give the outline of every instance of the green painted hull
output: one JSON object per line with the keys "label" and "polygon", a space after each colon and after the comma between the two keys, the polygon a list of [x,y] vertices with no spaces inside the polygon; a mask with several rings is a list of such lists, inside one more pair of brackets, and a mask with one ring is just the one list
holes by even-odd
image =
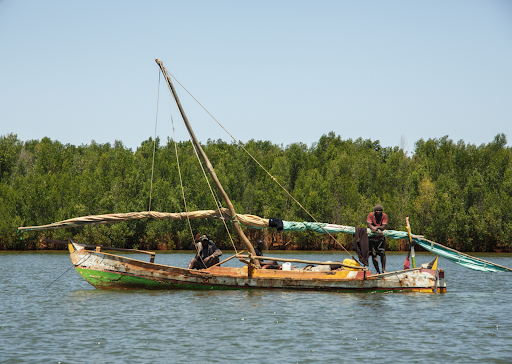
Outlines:
{"label": "green painted hull", "polygon": [[219,290],[234,289],[238,289],[241,287],[230,287],[181,282],[170,280],[154,280],[144,277],[112,272],[99,271],[80,268],[76,268],[77,272],[90,284],[99,289],[142,289],[157,290],[180,289],[191,289],[208,290],[215,289]]}

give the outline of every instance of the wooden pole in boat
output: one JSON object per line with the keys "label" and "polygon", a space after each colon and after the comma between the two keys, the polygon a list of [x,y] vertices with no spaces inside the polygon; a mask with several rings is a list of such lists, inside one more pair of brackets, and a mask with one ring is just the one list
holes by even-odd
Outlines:
{"label": "wooden pole in boat", "polygon": [[211,266],[212,267],[223,264],[224,263],[232,259],[240,256],[240,254],[244,254],[242,253],[246,251],[244,250],[243,250],[238,253],[222,261]]}
{"label": "wooden pole in boat", "polygon": [[[198,141],[194,133],[180,102],[171,80],[163,64],[159,59],[154,59],[159,66],[166,80],[168,86],[172,93],[184,122],[187,129],[197,150],[198,150],[205,163],[208,170],[227,206],[233,218],[237,215],[236,214],[234,207],[219,181],[214,170],[212,165],[209,160]],[[244,233],[239,223],[236,219],[233,219],[234,226],[239,236],[249,252],[254,256],[257,256],[251,243]],[[258,268],[260,268],[260,264],[258,260],[252,258],[252,263]]]}
{"label": "wooden pole in boat", "polygon": [[414,243],[411,236],[411,230],[408,217],[406,217],[406,224],[410,242],[410,251],[412,263],[412,267],[415,268],[416,268],[415,256]]}

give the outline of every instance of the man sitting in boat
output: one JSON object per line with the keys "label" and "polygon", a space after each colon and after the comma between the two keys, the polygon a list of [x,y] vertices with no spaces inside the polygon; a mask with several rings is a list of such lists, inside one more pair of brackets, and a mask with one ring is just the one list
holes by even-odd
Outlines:
{"label": "man sitting in boat", "polygon": [[222,254],[222,252],[214,243],[206,234],[203,234],[200,239],[196,246],[197,248],[197,253],[195,257],[191,260],[189,264],[188,269],[203,269],[208,268],[218,263],[219,263],[219,258]]}
{"label": "man sitting in boat", "polygon": [[[260,260],[260,265],[262,269],[278,269],[280,268],[279,264],[275,261],[264,261]],[[257,256],[263,256],[263,255],[262,251],[265,249],[265,245],[263,239],[258,239],[256,243],[255,252]]]}
{"label": "man sitting in boat", "polygon": [[382,272],[385,273],[386,272],[385,268],[386,264],[385,248],[386,242],[384,237],[383,232],[387,228],[388,218],[387,214],[383,213],[383,209],[382,205],[378,204],[374,207],[374,212],[368,214],[367,221],[367,227],[371,229],[372,232],[378,234],[378,235],[368,237],[369,243],[369,252],[372,258],[374,266],[376,269],[377,273],[380,273],[377,255],[381,256],[380,257],[382,268]]}

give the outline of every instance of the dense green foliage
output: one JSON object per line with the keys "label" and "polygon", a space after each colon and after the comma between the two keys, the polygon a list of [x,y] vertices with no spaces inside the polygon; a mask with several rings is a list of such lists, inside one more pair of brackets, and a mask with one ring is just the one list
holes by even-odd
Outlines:
{"label": "dense green foliage", "polygon": [[[506,136],[500,133],[490,144],[477,146],[461,142],[455,143],[447,137],[417,141],[412,158],[398,148],[383,148],[377,140],[345,140],[329,132],[309,148],[299,143],[283,147],[268,142],[251,140],[244,146],[318,221],[355,226],[365,226],[366,216],[376,203],[381,203],[389,217],[389,229],[405,230],[405,217],[409,215],[414,232],[423,234],[428,238],[464,251],[492,251],[498,246],[512,246],[512,214],[507,213],[512,204],[512,149],[506,146]],[[115,144],[65,145],[47,138],[22,142],[14,134],[0,136],[0,247],[7,249],[25,249],[29,243],[35,246],[45,238],[64,240],[71,236],[79,242],[126,247],[156,248],[160,243],[169,248],[187,248],[192,238],[186,221],[135,221],[116,224],[23,233],[17,233],[17,226],[41,225],[79,216],[148,210],[151,187],[151,170],[154,140],[148,139],[134,152],[116,140]],[[239,146],[219,141],[208,141],[204,148],[237,212],[296,221],[312,220]],[[151,205],[153,211],[178,212],[184,210],[174,143],[169,141],[163,146],[157,139]],[[215,205],[191,144],[178,142],[179,163],[189,210],[214,209]],[[230,241],[221,222],[207,220],[192,220],[193,232],[207,232],[218,241]],[[287,234],[286,238],[303,248],[325,238],[314,234]]]}

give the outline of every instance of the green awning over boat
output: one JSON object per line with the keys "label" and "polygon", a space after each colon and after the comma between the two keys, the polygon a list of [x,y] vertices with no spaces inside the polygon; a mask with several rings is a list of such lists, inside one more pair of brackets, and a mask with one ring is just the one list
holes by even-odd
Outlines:
{"label": "green awning over boat", "polygon": [[[512,269],[465,254],[428,240],[420,236],[413,235],[413,241],[425,249],[433,253],[449,260],[464,267],[475,270],[486,272],[511,272]],[[320,233],[333,233],[331,234],[346,233],[355,234],[355,227],[331,224],[311,222],[295,222],[283,220],[283,231],[303,232],[308,230]],[[410,239],[407,232],[392,230],[385,230],[384,235],[392,239]],[[374,235],[368,228],[368,236]]]}

